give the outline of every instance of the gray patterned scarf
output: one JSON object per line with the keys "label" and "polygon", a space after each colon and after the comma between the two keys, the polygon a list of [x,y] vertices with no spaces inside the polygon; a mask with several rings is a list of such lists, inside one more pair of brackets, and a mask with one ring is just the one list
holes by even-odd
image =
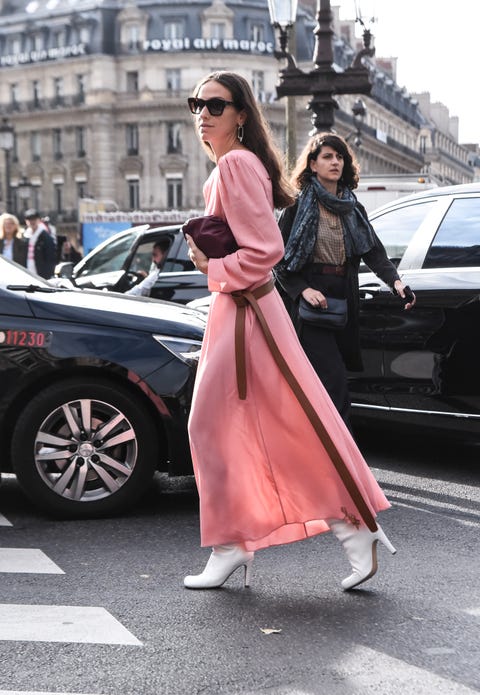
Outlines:
{"label": "gray patterned scarf", "polygon": [[372,248],[374,244],[374,231],[367,218],[359,207],[356,197],[351,190],[347,188],[343,189],[341,198],[329,193],[320,183],[314,174],[309,182],[300,192],[298,200],[298,208],[286,246],[284,258],[280,265],[290,271],[298,271],[308,262],[312,255],[316,241],[319,221],[319,203],[327,209],[341,218],[344,237],[345,249],[347,258],[354,256],[361,256]]}

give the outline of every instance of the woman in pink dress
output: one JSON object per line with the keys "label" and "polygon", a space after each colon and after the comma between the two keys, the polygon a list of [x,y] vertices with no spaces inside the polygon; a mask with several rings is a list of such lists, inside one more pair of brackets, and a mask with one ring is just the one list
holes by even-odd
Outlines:
{"label": "woman in pink dress", "polygon": [[379,540],[394,554],[395,550],[375,520],[377,512],[390,506],[302,349],[281,298],[273,287],[272,269],[283,256],[284,246],[273,210],[290,204],[293,200],[265,122],[247,81],[235,72],[215,72],[201,81],[188,102],[203,146],[216,165],[204,187],[206,214],[219,216],[229,224],[239,249],[223,258],[208,258],[188,235],[189,254],[197,269],[207,274],[212,300],[196,380],[189,423],[190,443],[200,502],[201,545],[214,547],[202,574],[186,576],[184,583],[188,589],[219,588],[236,569],[244,566],[247,587],[255,550],[300,540],[331,530],[343,544],[353,571],[341,584],[347,590],[372,577],[377,568],[376,547]]}

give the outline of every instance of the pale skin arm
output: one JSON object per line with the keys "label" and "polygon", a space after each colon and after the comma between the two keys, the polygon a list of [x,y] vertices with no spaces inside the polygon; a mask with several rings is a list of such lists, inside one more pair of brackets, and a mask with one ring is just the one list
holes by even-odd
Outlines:
{"label": "pale skin arm", "polygon": [[[305,300],[313,306],[319,306],[323,308],[327,308],[327,301],[324,295],[318,290],[311,288],[307,288],[301,293]],[[399,296],[403,299],[405,299],[405,286],[401,280],[395,280],[394,287]],[[404,308],[407,310],[411,309],[416,303],[415,295],[413,301],[406,303]]]}

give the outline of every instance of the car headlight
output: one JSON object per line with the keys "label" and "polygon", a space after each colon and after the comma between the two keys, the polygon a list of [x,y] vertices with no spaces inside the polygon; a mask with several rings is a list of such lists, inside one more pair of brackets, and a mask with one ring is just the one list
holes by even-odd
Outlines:
{"label": "car headlight", "polygon": [[195,340],[184,338],[153,334],[153,338],[168,350],[176,357],[185,363],[191,365],[197,365],[199,358],[201,349],[202,341]]}

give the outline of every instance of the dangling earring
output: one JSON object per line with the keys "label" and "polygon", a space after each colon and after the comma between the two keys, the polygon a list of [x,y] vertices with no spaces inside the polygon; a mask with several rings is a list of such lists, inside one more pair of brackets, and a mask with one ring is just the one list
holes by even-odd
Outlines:
{"label": "dangling earring", "polygon": [[240,124],[237,128],[237,137],[240,142],[243,142],[244,134],[244,126]]}

